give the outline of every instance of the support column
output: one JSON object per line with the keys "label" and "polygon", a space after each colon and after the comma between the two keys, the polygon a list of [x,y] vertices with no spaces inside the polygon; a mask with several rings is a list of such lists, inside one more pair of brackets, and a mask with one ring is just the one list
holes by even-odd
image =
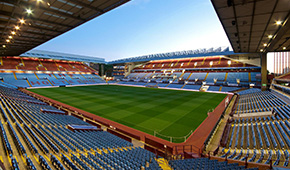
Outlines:
{"label": "support column", "polygon": [[280,76],[281,66],[281,53],[279,51],[278,56],[278,76]]}
{"label": "support column", "polygon": [[127,70],[126,68],[125,73],[126,74],[124,74],[126,78],[128,76],[135,67],[135,63],[126,63]]}
{"label": "support column", "polygon": [[279,64],[278,59],[278,53],[274,53],[276,54],[276,62],[275,60],[276,65],[275,76],[279,75],[278,74],[278,62]]}
{"label": "support column", "polygon": [[281,59],[282,57],[281,62],[281,75],[284,74],[284,52],[281,53]]}
{"label": "support column", "polygon": [[267,79],[267,53],[262,53],[261,56],[261,90],[263,90],[263,91],[267,89],[268,80]]}
{"label": "support column", "polygon": [[104,64],[101,64],[101,76],[105,75],[104,74]]}
{"label": "support column", "polygon": [[287,67],[287,72],[289,72],[290,70],[289,66],[290,68],[290,56],[288,51],[287,53],[287,62],[288,60]]}
{"label": "support column", "polygon": [[274,53],[274,76],[276,73],[276,53]]}

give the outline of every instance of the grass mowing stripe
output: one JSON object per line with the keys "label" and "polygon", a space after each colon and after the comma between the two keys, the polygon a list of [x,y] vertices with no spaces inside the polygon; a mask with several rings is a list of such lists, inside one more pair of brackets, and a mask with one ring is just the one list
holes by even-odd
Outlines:
{"label": "grass mowing stripe", "polygon": [[97,86],[89,86],[67,87],[40,89],[31,89],[29,90],[42,95],[75,107],[89,112],[114,121],[145,132],[151,134],[155,131],[159,131],[163,134],[169,136],[183,136],[188,134],[191,130],[195,130],[207,116],[207,112],[218,105],[226,95],[222,94],[198,92],[173,90],[123,86],[109,85],[99,85]]}

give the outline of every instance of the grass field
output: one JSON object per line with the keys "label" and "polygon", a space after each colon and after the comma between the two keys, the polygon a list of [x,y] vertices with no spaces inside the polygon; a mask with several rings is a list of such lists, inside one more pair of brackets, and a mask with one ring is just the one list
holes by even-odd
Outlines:
{"label": "grass field", "polygon": [[215,107],[225,98],[226,94],[222,94],[197,92],[148,88],[109,85],[100,85],[96,86],[63,87],[58,88],[30,89],[31,91],[50,98],[75,107],[100,116],[128,126],[153,135],[154,131],[157,131],[161,134],[174,137],[179,137],[187,135],[191,130],[195,130],[203,121],[207,116],[207,112]]}

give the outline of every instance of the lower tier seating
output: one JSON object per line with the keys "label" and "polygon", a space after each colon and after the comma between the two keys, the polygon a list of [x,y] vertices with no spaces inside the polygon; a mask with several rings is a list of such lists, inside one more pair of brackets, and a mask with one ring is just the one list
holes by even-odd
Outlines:
{"label": "lower tier seating", "polygon": [[[110,83],[115,84],[115,83],[119,84],[128,85],[147,86],[156,86],[166,88],[172,88],[181,89],[194,90],[198,91],[201,89],[202,85],[194,84],[187,84],[169,83],[160,83],[152,82],[148,83],[141,81],[138,82],[134,81],[122,81],[118,82],[112,81],[113,82],[108,82],[110,85]],[[209,86],[208,91],[220,91],[220,88],[222,92],[231,92],[242,89],[240,88],[242,87],[237,87],[219,86]]]}
{"label": "lower tier seating", "polygon": [[271,92],[253,88],[236,93],[238,94],[235,108],[233,113],[236,114],[233,118],[228,121],[227,127],[224,132],[224,138],[221,142],[222,150],[220,153],[220,157],[244,161],[247,156],[250,163],[251,162],[270,164],[270,161],[273,160],[273,165],[283,166],[287,167],[289,162],[289,155],[288,151],[290,148],[290,108],[289,104]]}
{"label": "lower tier seating", "polygon": [[0,80],[2,80],[2,84],[9,84],[10,86],[23,87],[34,87],[51,86],[72,85],[91,84],[106,83],[102,78],[97,75],[93,74],[71,74],[65,73],[67,74],[47,73],[0,73]]}
{"label": "lower tier seating", "polygon": [[[207,158],[198,158],[196,159],[177,160],[173,160],[169,161],[170,166],[175,170],[192,170],[196,169],[219,170],[229,169],[234,170],[236,170],[247,169],[243,166],[239,166],[238,163],[232,163],[232,164],[225,162],[219,162],[216,160],[211,160]],[[258,170],[258,168],[249,168],[249,170]]]}
{"label": "lower tier seating", "polygon": [[58,110],[58,109],[25,94],[15,89],[2,86],[0,86],[0,136],[4,145],[5,153],[0,156],[7,156],[11,163],[5,161],[4,164],[7,168],[18,169],[72,169],[76,170],[81,169],[139,169],[143,168],[155,170],[161,169],[156,161],[155,154],[139,147],[134,147],[133,144],[112,134],[105,131],[97,131],[79,130],[71,131],[66,126],[71,124],[82,125],[91,125],[71,115],[59,114],[55,114],[59,112],[49,112],[43,113],[42,110]]}

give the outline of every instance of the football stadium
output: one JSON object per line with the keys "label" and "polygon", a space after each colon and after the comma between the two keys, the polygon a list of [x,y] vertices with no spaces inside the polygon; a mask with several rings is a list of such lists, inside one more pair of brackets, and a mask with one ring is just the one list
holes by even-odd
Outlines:
{"label": "football stadium", "polygon": [[[128,0],[2,0],[0,4],[0,30],[1,34],[0,59],[0,169],[5,170],[39,169],[48,170],[108,170],[177,170],[200,169],[246,169],[253,170],[276,169],[289,169],[290,135],[290,52],[290,0],[211,0],[211,4],[230,42],[231,47],[207,47],[181,51],[149,54],[106,61],[106,58],[33,49],[34,48],[107,13],[119,10],[122,6],[133,2]],[[270,73],[266,65],[272,65],[274,71]]]}

